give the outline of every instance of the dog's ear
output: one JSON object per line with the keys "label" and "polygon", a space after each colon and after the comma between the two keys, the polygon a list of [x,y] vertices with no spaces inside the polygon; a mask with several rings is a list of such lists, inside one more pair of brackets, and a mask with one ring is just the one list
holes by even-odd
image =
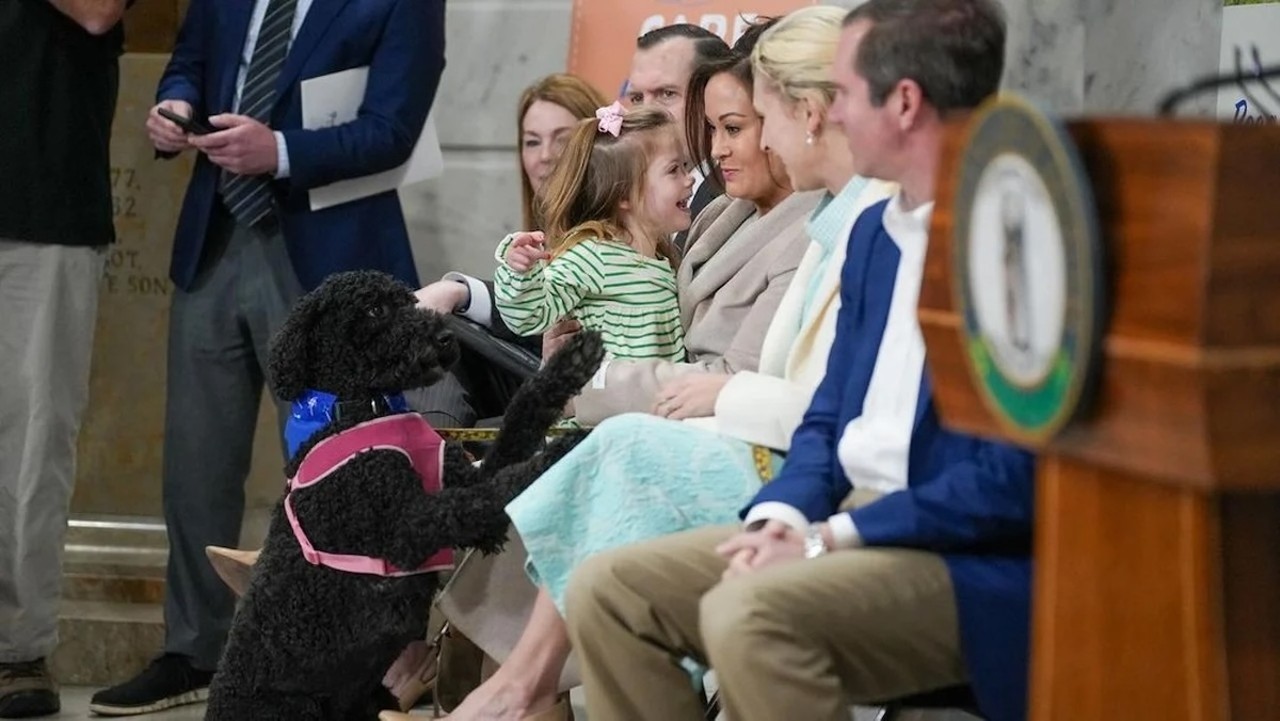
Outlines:
{"label": "dog's ear", "polygon": [[269,353],[269,379],[273,394],[281,401],[291,402],[298,398],[308,388],[309,368],[309,355],[307,349],[307,341],[312,329],[312,320],[317,310],[318,304],[313,294],[304,297],[297,302],[283,325],[272,340]]}

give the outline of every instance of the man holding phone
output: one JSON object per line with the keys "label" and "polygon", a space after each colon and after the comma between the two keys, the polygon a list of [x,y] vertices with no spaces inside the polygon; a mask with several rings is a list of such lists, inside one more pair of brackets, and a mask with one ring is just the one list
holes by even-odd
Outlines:
{"label": "man holding phone", "polygon": [[[205,546],[239,546],[244,498],[270,340],[296,298],[336,271],[378,269],[414,285],[417,277],[397,192],[390,191],[316,211],[310,210],[310,189],[395,168],[407,161],[421,133],[444,69],[444,0],[192,0],[145,126],[156,149],[162,157],[195,150],[196,162],[177,227],[170,272],[176,287],[171,306],[163,470],[163,501],[170,546],[166,584],[164,652],[135,678],[94,695],[90,709],[115,716],[147,713],[204,699],[235,609],[233,597],[204,557]],[[305,79],[368,66],[367,87],[356,120],[324,129],[302,129],[302,84]],[[207,133],[182,119],[208,123]],[[289,409],[280,408],[281,427]]]}
{"label": "man holding phone", "polygon": [[218,130],[210,125],[204,120],[182,116],[164,107],[157,107],[158,114],[163,118],[175,124],[185,133],[189,135],[203,135],[215,132]]}
{"label": "man holding phone", "polygon": [[123,44],[122,18],[127,0],[4,0],[0,2],[0,170],[0,379],[0,523],[0,719],[57,714],[60,694],[44,663],[57,644],[62,548],[74,478],[76,439],[87,397],[98,293],[106,246],[114,241],[108,147],[118,85],[118,60]]}

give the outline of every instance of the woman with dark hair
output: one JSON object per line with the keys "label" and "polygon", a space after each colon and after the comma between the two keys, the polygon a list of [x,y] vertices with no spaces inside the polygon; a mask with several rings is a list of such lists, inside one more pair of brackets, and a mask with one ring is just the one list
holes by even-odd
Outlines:
{"label": "woman with dark hair", "polygon": [[757,369],[764,337],[807,247],[805,220],[821,196],[817,193],[794,193],[785,168],[772,151],[762,150],[760,118],[752,106],[750,51],[768,24],[760,23],[747,30],[728,56],[709,60],[696,67],[687,90],[683,123],[692,166],[710,169],[707,181],[723,187],[727,194],[713,200],[694,220],[687,237],[678,278],[688,363],[612,362],[602,369],[599,380],[573,400],[577,420],[592,425],[625,412],[652,412],[658,392],[681,378],[704,402],[686,409],[710,413],[707,402],[719,377]]}

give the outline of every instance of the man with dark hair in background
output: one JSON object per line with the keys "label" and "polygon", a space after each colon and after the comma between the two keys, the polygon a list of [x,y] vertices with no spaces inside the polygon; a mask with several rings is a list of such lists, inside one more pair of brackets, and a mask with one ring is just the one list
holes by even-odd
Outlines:
{"label": "man with dark hair in background", "polygon": [[679,123],[683,118],[689,80],[697,67],[727,58],[731,49],[720,37],[700,26],[689,24],[675,24],[651,30],[638,38],[624,97],[630,105],[649,105],[665,108]]}
{"label": "man with dark hair in background", "polygon": [[0,718],[43,716],[60,711],[59,691],[44,662],[57,646],[62,549],[75,473],[76,440],[87,396],[99,287],[106,247],[115,240],[108,152],[119,79],[118,58],[123,49],[122,19],[127,0],[4,0],[0,2],[0,184],[0,378],[0,541]]}
{"label": "man with dark hair in background", "polygon": [[703,704],[677,659],[691,655],[715,669],[728,716],[738,721],[848,719],[848,703],[874,702],[970,682],[989,721],[1019,721],[1025,717],[1029,644],[1034,459],[1023,450],[946,430],[936,414],[916,310],[922,281],[944,121],[973,108],[997,91],[1003,66],[1005,25],[995,0],[869,0],[848,15],[835,62],[836,95],[830,118],[845,131],[858,175],[898,182],[900,193],[862,213],[852,231],[841,281],[841,306],[828,371],[793,439],[785,467],[743,511],[743,525],[702,529],[597,555],[581,565],[568,586],[566,619],[585,683],[589,714],[593,721],[702,719]]}

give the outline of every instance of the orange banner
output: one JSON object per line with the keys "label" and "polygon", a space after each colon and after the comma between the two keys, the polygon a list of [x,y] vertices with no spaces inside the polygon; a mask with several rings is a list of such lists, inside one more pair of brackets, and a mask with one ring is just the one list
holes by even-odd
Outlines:
{"label": "orange banner", "polygon": [[699,25],[721,36],[729,44],[735,42],[754,18],[778,16],[802,6],[815,4],[814,0],[574,0],[568,71],[584,78],[610,97],[620,97],[624,88],[637,38],[650,30],[670,24],[687,23]]}

